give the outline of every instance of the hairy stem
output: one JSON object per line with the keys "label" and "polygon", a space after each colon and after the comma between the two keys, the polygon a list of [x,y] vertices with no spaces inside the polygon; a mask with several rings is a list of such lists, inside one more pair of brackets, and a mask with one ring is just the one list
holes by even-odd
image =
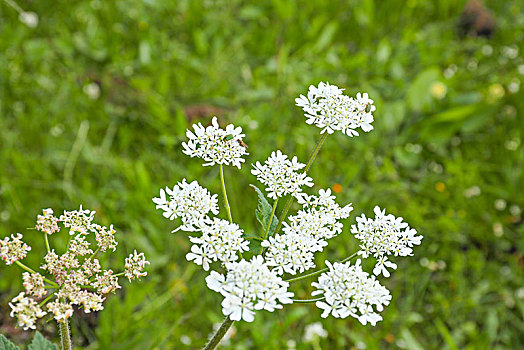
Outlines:
{"label": "hairy stem", "polygon": [[231,320],[229,316],[226,316],[226,317],[218,329],[212,337],[204,348],[204,350],[211,350],[216,348],[220,342],[234,322],[235,321]]}
{"label": "hairy stem", "polygon": [[[321,269],[308,274],[289,279],[285,280],[286,282],[290,282],[289,283],[298,281],[304,279],[320,274],[329,270],[329,268],[327,267],[322,269]],[[339,262],[342,263],[343,263],[348,261],[352,259],[357,256],[357,253],[355,253]]]}
{"label": "hairy stem", "polygon": [[60,333],[61,345],[62,350],[70,350],[72,349],[71,344],[70,332],[69,328],[69,324],[67,320],[63,322],[59,323],[59,329]]}
{"label": "hairy stem", "polygon": [[[307,173],[316,157],[320,150],[328,135],[327,133],[324,133],[313,151],[307,163],[305,168],[304,173]],[[287,216],[287,214],[292,204],[294,197],[290,196],[285,205],[284,210],[280,218],[280,220],[276,228],[275,233],[278,233],[283,223]]]}

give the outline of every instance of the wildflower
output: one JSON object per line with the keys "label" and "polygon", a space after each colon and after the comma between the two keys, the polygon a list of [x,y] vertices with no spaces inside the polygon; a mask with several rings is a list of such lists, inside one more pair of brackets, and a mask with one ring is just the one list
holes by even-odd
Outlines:
{"label": "wildflower", "polygon": [[74,235],[76,232],[87,235],[89,230],[91,229],[91,224],[95,214],[95,211],[83,210],[81,204],[79,210],[71,211],[64,211],[64,214],[60,216],[59,220],[63,223],[64,227],[70,228],[70,235]]}
{"label": "wildflower", "polygon": [[[176,218],[181,218],[183,224],[172,232],[177,231],[181,229],[185,231],[197,231],[204,221],[208,213],[211,212],[216,215],[219,213],[218,206],[218,197],[216,194],[212,195],[208,190],[199,185],[197,181],[189,183],[184,179],[172,188],[172,190],[166,187],[166,190],[160,189],[160,197],[153,198],[153,201],[156,205],[156,209],[160,209],[164,211],[163,216],[172,220]],[[166,195],[166,191],[170,198],[168,199]]]}
{"label": "wildflower", "polygon": [[101,251],[104,252],[109,249],[112,249],[112,251],[115,251],[118,244],[115,239],[115,235],[116,231],[114,230],[113,225],[110,225],[109,230],[104,226],[102,226],[95,224],[91,226],[91,230],[95,233],[95,238]]}
{"label": "wildflower", "polygon": [[373,100],[369,99],[367,93],[362,94],[358,93],[355,98],[343,95],[343,90],[334,85],[321,82],[317,87],[310,85],[307,97],[303,95],[295,99],[296,105],[300,107],[304,110],[307,124],[313,124],[322,129],[321,133],[327,132],[331,134],[335,131],[340,131],[350,137],[360,135],[355,129],[360,128],[367,133],[374,128],[371,124],[373,120],[372,112],[376,109],[373,104]]}
{"label": "wildflower", "polygon": [[376,312],[383,311],[384,307],[390,303],[391,296],[388,290],[384,287],[372,276],[362,270],[360,258],[355,264],[351,266],[350,262],[344,263],[336,263],[332,264],[328,261],[326,261],[329,271],[320,275],[317,283],[312,281],[312,286],[318,289],[312,293],[313,296],[323,294],[325,301],[317,301],[316,306],[323,310],[321,317],[325,318],[330,314],[337,318],[345,318],[349,316],[356,318],[365,326],[368,322],[374,325],[383,318]]}
{"label": "wildflower", "polygon": [[239,262],[232,262],[226,263],[227,273],[225,276],[214,271],[206,278],[206,282],[209,288],[220,293],[225,297],[222,303],[223,310],[224,315],[228,315],[233,320],[238,321],[242,319],[247,322],[251,322],[254,320],[255,310],[266,310],[272,312],[276,309],[281,309],[283,304],[288,304],[292,303],[293,292],[288,292],[289,283],[284,281],[274,272],[270,271],[261,255],[252,258],[249,262],[243,259]]}
{"label": "wildflower", "polygon": [[366,218],[364,214],[360,217],[356,217],[357,225],[352,225],[351,230],[355,237],[361,241],[360,250],[358,254],[365,258],[371,255],[378,259],[373,272],[376,276],[383,274],[386,278],[390,275],[386,268],[391,268],[396,269],[396,264],[388,261],[387,256],[394,254],[396,256],[408,256],[412,255],[412,247],[421,243],[423,236],[417,235],[417,231],[404,222],[402,217],[397,218],[390,214],[386,216],[385,211],[376,206],[374,209],[375,219]]}
{"label": "wildflower", "polygon": [[35,323],[37,319],[42,317],[47,314],[40,307],[36,301],[31,298],[25,296],[24,292],[20,292],[16,297],[12,299],[9,305],[12,310],[10,314],[11,317],[18,317],[18,326],[23,327],[24,330],[32,329],[36,329]]}
{"label": "wildflower", "polygon": [[70,244],[69,251],[73,256],[84,256],[89,254],[93,254],[93,250],[89,248],[90,244],[89,242],[85,240],[85,236],[81,234],[79,234],[71,240]]}
{"label": "wildflower", "polygon": [[37,224],[34,228],[49,235],[50,235],[60,230],[57,223],[58,223],[59,219],[54,216],[51,208],[43,209],[43,215],[37,215]]}
{"label": "wildflower", "polygon": [[262,166],[258,161],[253,165],[254,169],[250,170],[253,175],[257,176],[257,180],[267,186],[266,189],[270,198],[275,199],[290,194],[295,197],[302,191],[301,187],[305,185],[309,187],[313,186],[312,179],[303,172],[299,174],[298,170],[304,168],[305,164],[298,162],[296,155],[291,159],[278,150],[271,155]]}
{"label": "wildflower", "polygon": [[205,161],[204,166],[211,166],[217,164],[221,164],[237,166],[240,170],[242,162],[246,161],[241,157],[248,154],[243,144],[243,140],[242,127],[235,127],[231,124],[227,125],[225,130],[219,127],[216,116],[212,118],[212,124],[206,128],[200,123],[193,125],[194,133],[188,129],[186,132],[189,141],[181,143],[184,149],[183,153],[192,157],[196,157],[201,158]]}
{"label": "wildflower", "polygon": [[304,333],[303,340],[305,343],[309,343],[313,342],[316,338],[326,338],[328,334],[326,330],[325,330],[320,322],[316,322],[306,326],[305,329]]}
{"label": "wildflower", "polygon": [[145,259],[144,253],[138,254],[135,249],[133,254],[130,254],[129,258],[125,258],[125,276],[131,281],[135,279],[135,278],[139,278],[147,275],[147,272],[144,271],[146,265],[151,263]]}
{"label": "wildflower", "polygon": [[58,301],[48,302],[47,307],[50,312],[54,314],[54,317],[57,322],[60,323],[66,322],[73,314],[73,309],[71,305],[67,303],[62,303]]}
{"label": "wildflower", "polygon": [[24,11],[19,14],[19,20],[30,28],[36,28],[38,25],[39,20],[38,15],[34,12],[28,12]]}
{"label": "wildflower", "polygon": [[17,232],[16,236],[11,234],[11,239],[8,237],[6,237],[2,240],[0,240],[0,258],[5,261],[6,265],[10,265],[17,261],[25,258],[28,252],[32,248],[22,241],[23,235]]}
{"label": "wildflower", "polygon": [[107,294],[111,292],[114,292],[122,287],[118,283],[118,277],[114,276],[112,270],[106,270],[103,275],[96,275],[94,284],[92,282],[92,286],[97,289],[97,292],[101,294]]}
{"label": "wildflower", "polygon": [[236,252],[249,251],[249,242],[244,240],[242,236],[243,232],[237,224],[231,223],[225,220],[214,218],[214,220],[208,219],[205,225],[201,227],[202,233],[202,237],[190,237],[190,241],[194,244],[191,248],[191,252],[186,255],[187,261],[193,261],[198,265],[202,265],[205,271],[209,271],[209,263],[213,261],[229,262],[236,261],[239,257]]}
{"label": "wildflower", "polygon": [[24,272],[23,275],[23,285],[25,289],[27,294],[37,297],[42,297],[47,293],[44,287],[44,279],[42,275],[38,273],[34,273]]}

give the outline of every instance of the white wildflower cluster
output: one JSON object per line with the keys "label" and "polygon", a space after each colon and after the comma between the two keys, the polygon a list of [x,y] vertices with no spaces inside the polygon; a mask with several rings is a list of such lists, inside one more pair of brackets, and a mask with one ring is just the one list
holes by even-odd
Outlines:
{"label": "white wildflower cluster", "polygon": [[43,215],[37,215],[37,223],[35,227],[38,230],[50,235],[60,230],[58,223],[59,219],[53,215],[53,210],[50,208],[46,209],[43,209]]}
{"label": "white wildflower cluster", "polygon": [[[166,188],[160,190],[160,197],[153,198],[153,202],[156,204],[156,208],[164,211],[163,216],[172,220],[176,218],[181,218],[183,225],[174,230],[194,231],[198,231],[203,224],[207,215],[211,212],[216,215],[219,213],[218,206],[218,199],[216,194],[212,195],[208,190],[201,186],[195,181],[188,184],[184,178],[182,182],[178,182],[172,189]],[[166,192],[169,197],[166,196]]]}
{"label": "white wildflower cluster", "polygon": [[412,247],[415,245],[420,245],[423,236],[417,235],[417,231],[409,227],[408,223],[403,222],[402,216],[397,218],[391,214],[386,215],[385,211],[376,206],[374,209],[375,219],[367,218],[363,213],[361,217],[356,217],[357,225],[352,225],[351,232],[361,241],[359,255],[366,259],[370,255],[378,259],[372,273],[378,276],[382,274],[386,277],[391,276],[387,268],[397,269],[397,265],[387,259],[389,255],[400,256],[412,256]]}
{"label": "white wildflower cluster", "polygon": [[312,282],[312,286],[318,289],[311,294],[314,295],[324,295],[325,301],[316,301],[317,307],[324,310],[321,316],[325,318],[330,314],[337,318],[344,318],[351,316],[357,319],[365,326],[368,322],[374,325],[383,318],[377,313],[383,311],[384,307],[388,305],[391,299],[389,291],[384,287],[372,276],[362,270],[360,258],[353,266],[349,262],[332,264],[328,261],[326,261],[329,271],[321,274],[317,282]]}
{"label": "white wildflower cluster", "polygon": [[[11,317],[17,317],[19,325],[26,329],[30,328],[34,329],[36,320],[47,313],[41,309],[45,305],[47,310],[52,313],[57,322],[64,322],[72,316],[74,311],[73,305],[81,306],[86,313],[102,310],[106,294],[113,293],[121,287],[118,282],[118,276],[125,275],[131,280],[146,275],[145,268],[149,263],[145,258],[143,252],[139,254],[135,251],[125,262],[125,271],[115,275],[111,269],[103,270],[99,261],[95,256],[100,251],[104,252],[109,249],[115,250],[117,243],[114,236],[115,232],[112,225],[108,228],[93,223],[95,211],[83,210],[81,206],[79,211],[65,211],[58,219],[54,217],[52,209],[44,209],[43,215],[38,215],[36,227],[46,235],[61,231],[58,223],[69,229],[70,239],[67,250],[61,255],[57,254],[54,249],[48,251],[40,268],[49,275],[49,278],[23,265],[20,266],[30,272],[23,272],[23,285],[26,293],[21,293],[10,302]],[[22,234],[12,235],[13,241],[8,238],[1,240],[1,257],[8,264],[23,258],[31,248],[21,241]],[[91,248],[91,244],[88,239],[92,236],[96,236],[91,240],[96,241],[97,247],[95,251]],[[38,304],[38,300],[45,297],[44,303]]]}
{"label": "white wildflower cluster", "polygon": [[6,237],[2,240],[0,240],[0,258],[5,261],[6,265],[10,265],[17,261],[24,259],[29,251],[32,248],[22,241],[23,235],[17,232],[16,236],[11,234],[11,239],[8,237]]}
{"label": "white wildflower cluster", "polygon": [[327,331],[325,330],[320,322],[316,322],[306,326],[305,329],[304,333],[303,340],[305,343],[310,343],[321,338],[326,338],[328,335]]}
{"label": "white wildflower cluster", "polygon": [[283,233],[275,235],[262,242],[262,247],[267,247],[266,257],[267,265],[273,267],[279,275],[285,272],[291,274],[301,273],[315,267],[314,258],[314,253],[321,251],[328,244],[327,240],[341,233],[343,225],[338,221],[347,218],[353,209],[350,203],[342,208],[335,201],[335,196],[331,195],[331,189],[325,190],[321,189],[318,196],[302,194],[298,198],[298,202],[303,205],[303,209],[298,211],[297,215],[288,217],[289,223],[285,222],[282,229]]}
{"label": "white wildflower cluster", "polygon": [[372,130],[373,114],[376,108],[373,104],[373,100],[369,99],[367,93],[362,94],[358,93],[356,98],[350,97],[343,94],[343,90],[334,85],[321,82],[317,87],[310,85],[307,97],[303,95],[295,99],[296,105],[304,109],[307,124],[313,124],[322,129],[321,133],[327,132],[330,134],[336,131],[340,131],[350,137],[359,135],[356,129],[360,127],[362,131],[368,132]]}
{"label": "white wildflower cluster", "polygon": [[183,153],[192,157],[198,157],[205,161],[204,166],[210,166],[218,164],[222,164],[227,165],[231,164],[241,169],[241,164],[245,161],[242,157],[248,154],[244,143],[243,142],[244,135],[241,127],[235,127],[231,124],[227,125],[225,130],[219,127],[216,116],[214,117],[211,125],[206,128],[200,123],[193,125],[194,132],[187,130],[186,134],[189,140],[187,142],[182,143],[183,148]]}
{"label": "white wildflower cluster", "polygon": [[225,298],[222,302],[223,311],[224,315],[228,315],[231,319],[236,321],[243,320],[249,322],[254,320],[255,310],[266,310],[272,312],[276,309],[281,309],[283,304],[288,304],[292,303],[293,293],[288,291],[289,283],[284,281],[275,272],[271,271],[265,263],[262,256],[257,256],[252,258],[249,262],[243,259],[239,262],[226,263],[227,272],[226,276],[214,271],[206,278],[207,285],[211,289],[222,294]]}
{"label": "white wildflower cluster", "polygon": [[209,263],[216,261],[220,261],[224,263],[232,262],[238,260],[239,256],[237,254],[249,250],[249,242],[243,239],[243,230],[239,229],[239,225],[217,218],[212,219],[207,219],[205,224],[201,227],[202,237],[190,237],[190,240],[193,244],[191,248],[191,252],[186,255],[187,261],[194,261],[195,264],[203,266],[204,270],[209,271]]}
{"label": "white wildflower cluster", "polygon": [[42,310],[38,303],[31,298],[25,296],[24,292],[20,292],[19,295],[12,299],[9,305],[11,309],[10,317],[17,317],[18,321],[18,326],[23,328],[25,330],[32,329],[36,329],[36,323],[37,319],[42,317],[46,315],[46,312]]}
{"label": "white wildflower cluster", "polygon": [[259,161],[254,164],[251,173],[257,177],[257,180],[267,186],[265,191],[269,192],[268,197],[275,199],[282,197],[289,194],[296,197],[300,194],[304,185],[309,187],[313,186],[312,179],[303,172],[301,174],[298,170],[303,169],[306,165],[299,162],[295,155],[291,160],[279,150],[275,151],[271,155],[262,166]]}

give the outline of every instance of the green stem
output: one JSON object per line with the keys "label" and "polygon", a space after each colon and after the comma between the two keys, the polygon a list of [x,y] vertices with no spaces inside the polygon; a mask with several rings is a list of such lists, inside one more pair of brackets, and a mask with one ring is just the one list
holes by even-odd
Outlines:
{"label": "green stem", "polygon": [[69,326],[67,319],[63,322],[57,324],[59,324],[60,335],[61,341],[61,346],[62,350],[72,350]]}
{"label": "green stem", "polygon": [[97,254],[100,250],[100,248],[99,246],[91,256],[89,259],[92,260]]}
{"label": "green stem", "polygon": [[112,275],[116,277],[124,275],[125,273],[126,272],[122,272]]}
{"label": "green stem", "polygon": [[[298,281],[304,279],[320,274],[329,270],[329,267],[327,267],[320,270],[304,275],[289,279],[285,280],[285,281],[290,283]],[[357,256],[357,253],[355,253],[350,256],[340,261],[340,263],[344,263],[352,259]]]}
{"label": "green stem", "polygon": [[[305,168],[304,173],[307,173],[316,157],[320,150],[328,135],[328,133],[324,133],[313,151],[307,163]],[[283,223],[287,216],[287,214],[291,206],[292,202],[294,198],[293,196],[290,196],[285,205],[284,210],[280,218],[280,220],[275,230],[275,233],[278,233]]]}
{"label": "green stem", "polygon": [[235,321],[231,320],[229,316],[227,316],[222,323],[219,328],[212,337],[204,348],[204,350],[211,350],[215,349],[227,332],[228,330],[234,322]]}
{"label": "green stem", "polygon": [[293,303],[312,303],[323,300],[326,298],[324,297],[319,297],[321,298],[311,299],[304,299],[306,300],[298,299],[293,299]]}
{"label": "green stem", "polygon": [[269,232],[274,215],[276,210],[279,198],[277,196],[277,198],[274,202],[270,218],[269,219],[268,224],[265,231],[264,235],[264,239],[265,241],[268,237]]}
{"label": "green stem", "polygon": [[220,173],[220,177],[224,203],[228,217],[228,218],[231,223],[233,222],[230,208],[227,195],[224,178],[223,169],[223,165],[221,164],[219,164]]}
{"label": "green stem", "polygon": [[48,234],[46,233],[44,233],[44,238],[47,251],[50,252],[50,247],[48,239]]}
{"label": "green stem", "polygon": [[53,297],[56,295],[53,293],[51,294],[42,301],[39,305],[41,307],[48,301]]}
{"label": "green stem", "polygon": [[[37,273],[36,271],[30,268],[22,263],[18,261],[14,262],[21,267],[23,269],[33,274]],[[60,286],[56,283],[44,277],[43,279],[48,283],[54,287],[58,287]]]}
{"label": "green stem", "polygon": [[244,237],[245,239],[250,240],[263,241],[264,239],[260,237]]}

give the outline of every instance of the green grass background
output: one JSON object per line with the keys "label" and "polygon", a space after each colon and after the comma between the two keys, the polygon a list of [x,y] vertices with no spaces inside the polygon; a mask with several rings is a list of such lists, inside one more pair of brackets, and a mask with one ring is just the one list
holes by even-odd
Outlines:
{"label": "green grass background", "polygon": [[[183,156],[180,146],[195,110],[203,106],[220,115],[221,124],[233,123],[244,128],[250,155],[243,169],[227,168],[225,172],[234,220],[248,232],[259,230],[254,215],[257,195],[247,185],[255,182],[248,163],[265,159],[272,150],[280,149],[305,161],[319,138],[319,129],[306,125],[300,109],[294,106],[294,98],[322,80],[346,88],[347,93],[368,92],[377,104],[373,131],[352,139],[338,133],[329,137],[310,173],[318,188],[342,184],[339,203],[353,202],[355,209],[344,230],[317,259],[317,264],[347,256],[358,247],[348,229],[357,214],[371,214],[375,204],[404,219],[425,236],[414,257],[394,259],[400,266],[390,279],[380,279],[391,291],[394,299],[377,327],[363,326],[354,319],[322,319],[314,305],[293,305],[274,313],[258,312],[254,324],[236,323],[236,333],[227,349],[280,349],[295,341],[297,350],[312,348],[302,340],[305,325],[321,320],[330,335],[319,343],[323,349],[381,348],[432,349],[514,349],[524,346],[524,246],[522,218],[524,95],[517,89],[524,74],[523,47],[524,11],[519,0],[487,1],[498,25],[492,39],[457,37],[456,24],[465,2],[409,0],[275,1],[39,1],[19,0],[21,8],[38,13],[40,24],[32,30],[18,20],[18,14],[4,2],[0,3],[0,237],[21,231],[33,248],[26,262],[35,267],[40,260],[44,240],[30,228],[41,208],[53,207],[57,213],[80,205],[97,211],[98,223],[115,225],[120,243],[110,262],[116,269],[133,249],[144,250],[152,264],[147,277],[111,296],[97,316],[76,313],[72,324],[75,346],[90,349],[169,349],[202,347],[214,324],[221,321],[220,295],[207,289],[201,269],[183,258],[190,247],[185,233],[169,234],[177,224],[164,219],[151,200],[163,186],[172,186],[183,178],[196,179],[213,192],[219,193],[218,168],[201,167],[201,161]],[[0,266],[0,331],[20,344],[30,335],[15,328],[6,303],[22,289],[19,269]],[[48,338],[56,340],[55,326],[50,322],[38,326]],[[83,91],[93,82],[100,87],[100,96],[93,100]],[[447,93],[441,100],[431,94],[436,82],[445,85]],[[292,288],[304,299],[311,288],[306,282]],[[196,119],[208,124],[211,112]]]}

